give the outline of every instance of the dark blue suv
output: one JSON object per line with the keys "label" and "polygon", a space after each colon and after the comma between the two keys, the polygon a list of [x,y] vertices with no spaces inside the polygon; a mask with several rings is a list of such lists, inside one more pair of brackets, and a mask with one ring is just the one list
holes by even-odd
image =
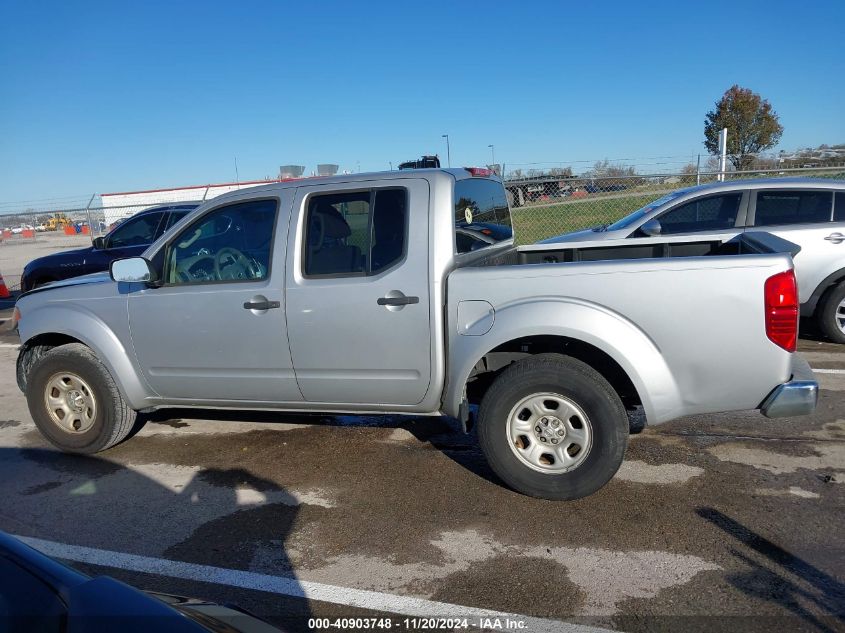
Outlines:
{"label": "dark blue suv", "polygon": [[95,239],[91,247],[60,252],[33,260],[25,266],[21,279],[21,291],[28,291],[47,283],[96,272],[107,271],[112,260],[140,255],[147,247],[189,212],[199,206],[199,202],[187,202],[155,207],[143,211],[124,221],[106,235]]}

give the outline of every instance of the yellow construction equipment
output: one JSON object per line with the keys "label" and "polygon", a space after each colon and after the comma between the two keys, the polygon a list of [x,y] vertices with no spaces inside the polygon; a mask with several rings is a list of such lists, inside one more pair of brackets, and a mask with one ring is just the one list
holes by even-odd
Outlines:
{"label": "yellow construction equipment", "polygon": [[49,231],[55,231],[63,228],[72,224],[65,214],[60,212],[56,212],[52,217],[47,220],[46,225],[46,229]]}

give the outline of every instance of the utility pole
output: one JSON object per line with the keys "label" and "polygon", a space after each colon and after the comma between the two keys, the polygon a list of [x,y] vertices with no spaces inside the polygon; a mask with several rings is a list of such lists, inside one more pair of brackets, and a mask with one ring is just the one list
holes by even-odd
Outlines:
{"label": "utility pole", "polygon": [[697,183],[695,184],[699,185],[701,184],[700,173],[700,159],[701,157],[700,152],[698,155],[696,171],[697,177]]}
{"label": "utility pole", "polygon": [[239,174],[238,169],[237,158],[238,157],[234,156],[234,163],[236,174],[236,182],[239,186]]}
{"label": "utility pole", "polygon": [[496,164],[495,159],[494,146],[495,145],[491,144],[487,147],[491,149],[491,154],[492,162],[491,164],[494,169]]}
{"label": "utility pole", "polygon": [[447,151],[447,166],[451,168],[450,149],[449,134],[443,134],[442,137],[446,139]]}
{"label": "utility pole", "polygon": [[727,128],[723,128],[719,134],[719,150],[720,154],[719,167],[719,172],[718,181],[725,181],[727,148],[727,136],[728,132]]}

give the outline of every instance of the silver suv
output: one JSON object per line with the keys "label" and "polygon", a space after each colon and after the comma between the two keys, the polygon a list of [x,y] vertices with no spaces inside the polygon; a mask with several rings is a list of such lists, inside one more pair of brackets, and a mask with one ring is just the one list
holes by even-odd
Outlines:
{"label": "silver suv", "polygon": [[717,183],[676,190],[611,224],[550,238],[545,243],[693,235],[698,239],[707,236],[727,240],[741,232],[764,230],[800,246],[795,262],[802,316],[813,316],[826,336],[839,343],[845,343],[845,181],[825,179],[782,178],[778,179],[760,179]]}

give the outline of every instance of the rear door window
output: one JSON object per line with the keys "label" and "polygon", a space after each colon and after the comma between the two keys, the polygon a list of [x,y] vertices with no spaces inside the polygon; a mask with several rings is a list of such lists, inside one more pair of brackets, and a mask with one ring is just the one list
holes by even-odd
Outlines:
{"label": "rear door window", "polygon": [[497,181],[478,178],[469,178],[456,182],[454,195],[455,203],[455,221],[456,249],[458,254],[470,252],[513,238],[513,232],[507,198],[503,185]]}
{"label": "rear door window", "polygon": [[834,221],[839,222],[845,222],[845,192],[837,192],[836,196],[834,214]]}
{"label": "rear door window", "polygon": [[162,234],[168,230],[179,221],[193,209],[177,209],[175,210],[171,210],[165,225],[160,229],[159,234]]}
{"label": "rear door window", "polygon": [[737,215],[742,197],[742,193],[732,193],[704,197],[690,201],[666,212],[658,218],[661,226],[661,233],[665,235],[723,230],[735,227]]}
{"label": "rear door window", "polygon": [[830,222],[832,213],[832,191],[808,190],[803,191],[793,190],[765,190],[757,192],[754,226],[760,227],[765,226]]}
{"label": "rear door window", "polygon": [[399,262],[405,254],[407,242],[408,208],[408,191],[404,188],[385,188],[360,191],[316,195],[310,198],[306,216],[305,247],[303,251],[303,271],[306,276],[359,276],[374,275],[389,269]]}
{"label": "rear door window", "polygon": [[107,238],[106,248],[123,248],[151,244],[154,240],[164,215],[163,211],[154,213],[149,213],[137,218],[132,218],[126,221],[114,230]]}

